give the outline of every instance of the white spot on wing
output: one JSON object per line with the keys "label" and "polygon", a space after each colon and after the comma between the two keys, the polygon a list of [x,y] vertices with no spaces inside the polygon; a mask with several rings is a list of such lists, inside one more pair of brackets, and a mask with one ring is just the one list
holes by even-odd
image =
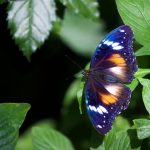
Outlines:
{"label": "white spot on wing", "polygon": [[106,44],[109,46],[114,43],[111,41],[110,41]]}
{"label": "white spot on wing", "polygon": [[119,45],[119,44],[120,43],[116,42],[112,44],[112,47],[115,47]]}
{"label": "white spot on wing", "polygon": [[97,111],[101,114],[103,114],[103,112],[100,108],[99,110],[99,107],[97,107]]}
{"label": "white spot on wing", "polygon": [[92,111],[99,113],[99,114],[108,113],[108,111],[102,106],[101,105],[97,107],[90,105],[87,107]]}
{"label": "white spot on wing", "polygon": [[[112,44],[111,42],[113,50],[119,50],[123,48],[125,48],[119,44],[121,43],[115,42]],[[107,44],[108,46],[108,41]]]}
{"label": "white spot on wing", "polygon": [[101,45],[100,43],[98,47],[101,47],[102,43]]}
{"label": "white spot on wing", "polygon": [[89,109],[92,111],[97,112],[97,110],[95,106],[93,106],[89,105]]}
{"label": "white spot on wing", "polygon": [[125,47],[121,46],[117,46],[112,48],[115,50],[119,50]]}
{"label": "white spot on wing", "polygon": [[102,126],[100,125],[95,126],[98,128],[102,128]]}
{"label": "white spot on wing", "polygon": [[104,113],[108,113],[108,112],[104,107],[100,105],[101,106],[97,107],[98,112],[99,111],[102,111]]}
{"label": "white spot on wing", "polygon": [[126,31],[122,29],[118,30],[121,32],[125,32]]}
{"label": "white spot on wing", "polygon": [[122,89],[120,86],[109,84],[111,85],[106,85],[105,87],[107,91],[114,95],[118,96],[119,92],[120,94]]}
{"label": "white spot on wing", "polygon": [[86,99],[85,103],[86,101],[86,105],[88,105],[88,99]]}
{"label": "white spot on wing", "polygon": [[107,44],[108,42],[108,40],[104,41],[104,44]]}
{"label": "white spot on wing", "polygon": [[112,41],[107,40],[103,43],[109,46],[113,44],[113,41]]}
{"label": "white spot on wing", "polygon": [[117,74],[124,74],[125,72],[124,68],[122,67],[113,67],[109,69],[112,73]]}

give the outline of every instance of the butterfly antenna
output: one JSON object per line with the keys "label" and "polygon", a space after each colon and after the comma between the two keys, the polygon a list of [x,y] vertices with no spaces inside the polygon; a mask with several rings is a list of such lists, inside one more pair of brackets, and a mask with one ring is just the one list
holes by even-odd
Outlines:
{"label": "butterfly antenna", "polygon": [[83,69],[80,65],[67,55],[64,56],[73,64],[81,70],[83,70]]}

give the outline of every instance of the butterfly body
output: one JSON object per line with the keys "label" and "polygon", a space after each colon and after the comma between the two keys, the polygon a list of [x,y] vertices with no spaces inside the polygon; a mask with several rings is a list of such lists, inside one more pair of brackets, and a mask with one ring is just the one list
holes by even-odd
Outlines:
{"label": "butterfly body", "polygon": [[129,88],[124,85],[125,84],[131,83],[134,78],[134,74],[137,70],[137,66],[136,59],[133,52],[132,45],[132,41],[133,35],[132,31],[129,26],[125,25],[121,26],[114,30],[100,42],[96,49],[94,54],[91,59],[91,63],[89,71],[84,69],[83,74],[86,78],[85,93],[86,105],[88,114],[90,119],[94,126],[100,133],[105,134],[111,129],[112,123],[117,115],[121,113],[121,111],[127,108],[130,101],[131,96],[131,92]]}

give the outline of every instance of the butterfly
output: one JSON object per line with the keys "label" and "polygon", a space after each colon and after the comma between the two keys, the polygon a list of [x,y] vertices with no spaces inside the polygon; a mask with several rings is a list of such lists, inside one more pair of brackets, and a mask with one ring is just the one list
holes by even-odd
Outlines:
{"label": "butterfly", "polygon": [[93,125],[100,134],[106,134],[112,128],[112,124],[116,117],[118,115],[124,110],[128,107],[130,101],[131,95],[131,90],[123,84],[127,84],[131,83],[134,78],[134,74],[138,68],[137,62],[134,54],[132,46],[133,40],[133,33],[131,29],[128,25],[122,25],[109,33],[98,45],[91,59],[90,69],[82,72],[86,79],[85,86],[85,99],[87,111],[90,119]]}

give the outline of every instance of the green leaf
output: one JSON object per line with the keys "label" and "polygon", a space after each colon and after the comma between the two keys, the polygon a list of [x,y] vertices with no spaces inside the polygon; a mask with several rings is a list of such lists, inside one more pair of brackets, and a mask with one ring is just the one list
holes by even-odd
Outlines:
{"label": "green leaf", "polygon": [[21,0],[20,2],[16,1],[10,2],[10,4],[8,14],[8,19],[9,27],[17,44],[18,44],[24,55],[29,59],[32,53],[36,51],[43,43],[45,40],[49,35],[49,31],[51,30],[52,26],[52,22],[56,20],[55,7],[55,5],[54,0]]}
{"label": "green leaf", "polygon": [[79,84],[79,86],[77,92],[77,97],[79,106],[80,114],[82,114],[82,105],[83,93],[84,89],[85,81],[81,80]]}
{"label": "green leaf", "polygon": [[32,129],[33,145],[33,149],[36,150],[74,150],[74,149],[71,143],[68,138],[63,135],[57,131],[51,128],[45,127],[46,128],[42,127],[44,128],[39,127],[35,127]]}
{"label": "green leaf", "polygon": [[28,131],[26,131],[19,139],[16,146],[15,150],[33,150],[32,142],[32,138],[30,130]]}
{"label": "green leaf", "polygon": [[137,51],[136,51],[135,55],[136,53],[136,56],[141,56],[150,55],[150,45],[145,45]]}
{"label": "green leaf", "polygon": [[68,8],[69,8],[74,11],[74,12],[78,14],[82,14],[84,16],[89,18],[96,19],[99,17],[98,4],[97,0],[60,0],[63,4],[68,6]]}
{"label": "green leaf", "polygon": [[140,83],[143,85],[142,95],[144,104],[146,108],[146,109],[149,113],[150,115],[150,80],[148,79],[139,78]]}
{"label": "green leaf", "polygon": [[137,134],[139,139],[144,139],[150,137],[150,120],[146,119],[136,119],[135,121],[134,119],[134,123],[136,130],[137,128]]}
{"label": "green leaf", "polygon": [[[33,150],[32,138],[31,131],[31,127],[22,135],[21,135],[17,143],[16,148],[15,150]],[[38,122],[37,121],[36,125],[31,125],[33,126],[37,126],[43,128],[47,128],[45,127],[49,128],[49,127],[53,128],[57,125],[56,124],[53,120],[43,120]]]}
{"label": "green leaf", "polygon": [[105,150],[110,150],[112,147],[112,150],[113,150],[114,144],[116,140],[116,134],[112,131],[111,131],[105,136],[104,143]]}
{"label": "green leaf", "polygon": [[[79,106],[80,114],[82,114],[82,103],[84,90],[85,82],[83,75],[82,75],[77,91],[77,97]],[[90,66],[90,63],[89,63],[85,66],[85,70],[89,70]],[[80,74],[82,74],[81,72]]]}
{"label": "green leaf", "polygon": [[128,131],[126,130],[130,128],[130,125],[127,119],[123,118],[122,116],[118,116],[113,124],[113,131],[117,133],[124,131]]}
{"label": "green leaf", "polygon": [[5,0],[0,0],[0,4],[2,4],[7,1]]}
{"label": "green leaf", "polygon": [[150,69],[147,69],[139,68],[137,72],[135,73],[135,77],[136,77],[132,82],[131,84],[125,85],[131,89],[131,91],[134,91],[135,89],[138,85],[138,83],[139,83],[137,78],[140,78],[146,76],[148,74],[150,74]]}
{"label": "green leaf", "polygon": [[2,103],[4,104],[0,104],[0,117],[0,149],[3,150],[13,150],[15,148],[17,141],[19,132],[19,128],[20,128],[25,118],[26,114],[30,107],[30,105],[28,104],[20,104],[6,103]]}
{"label": "green leaf", "polygon": [[148,74],[150,74],[150,69],[147,69],[139,68],[137,72],[135,73],[135,77],[138,78],[140,78],[146,76]]}
{"label": "green leaf", "polygon": [[112,130],[105,135],[103,142],[97,149],[92,149],[95,150],[140,150],[141,145],[141,141],[137,138],[136,134],[136,130],[135,129],[131,129],[129,128],[129,124],[126,120],[122,118],[123,119],[119,119],[119,124],[123,126],[122,122],[123,123],[127,124],[125,126],[127,127],[123,128],[125,127],[118,128],[119,130],[114,129],[116,128],[112,128]]}
{"label": "green leaf", "polygon": [[70,106],[71,103],[72,105],[72,102],[75,98],[76,100],[77,91],[80,84],[80,80],[78,79],[77,79],[73,81],[67,90],[67,91],[65,95],[63,103],[64,107],[66,107]]}
{"label": "green leaf", "polygon": [[78,15],[75,14],[70,11],[67,10],[65,13],[64,19],[62,22],[62,27],[60,32],[60,36],[63,41],[73,50],[77,53],[85,57],[88,57],[92,55],[96,47],[101,39],[103,38],[104,34],[104,33],[101,32],[105,31],[101,29],[103,25],[98,22],[94,22],[82,16]]}
{"label": "green leaf", "polygon": [[134,81],[130,82],[132,83],[130,84],[125,85],[130,88],[132,92],[133,91],[135,90],[135,89],[138,85],[138,80],[136,78],[132,80]]}
{"label": "green leaf", "polygon": [[145,45],[149,44],[150,40],[150,11],[149,7],[150,3],[150,0],[116,0],[117,4],[118,10],[125,24],[127,24],[131,26],[134,32],[135,36],[135,38],[140,44]]}
{"label": "green leaf", "polygon": [[101,145],[97,148],[90,148],[90,150],[105,150],[104,145]]}
{"label": "green leaf", "polygon": [[141,142],[137,139],[136,134],[134,130],[127,130],[129,131],[118,132],[120,133],[114,132],[112,131],[107,134],[104,140],[105,150],[140,150]]}

